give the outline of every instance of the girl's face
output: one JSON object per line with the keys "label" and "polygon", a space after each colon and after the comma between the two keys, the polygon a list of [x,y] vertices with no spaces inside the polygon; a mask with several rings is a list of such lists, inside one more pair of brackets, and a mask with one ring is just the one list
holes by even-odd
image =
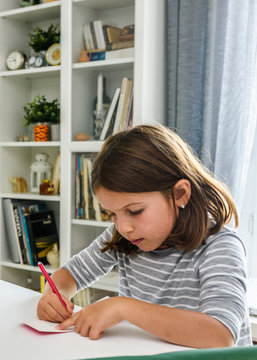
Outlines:
{"label": "girl's face", "polygon": [[110,216],[117,230],[122,236],[142,250],[145,251],[151,251],[157,249],[161,246],[173,229],[176,219],[175,209],[172,198],[165,197],[163,193],[156,191],[157,192],[135,193],[125,193],[115,192],[102,187],[100,187],[96,192],[96,196],[101,206]]}

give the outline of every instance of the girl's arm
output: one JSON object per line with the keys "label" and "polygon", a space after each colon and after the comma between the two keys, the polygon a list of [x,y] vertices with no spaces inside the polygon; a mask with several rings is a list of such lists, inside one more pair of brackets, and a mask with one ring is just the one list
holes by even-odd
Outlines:
{"label": "girl's arm", "polygon": [[77,332],[84,336],[88,336],[92,339],[97,339],[101,337],[105,329],[113,326],[123,320],[127,321],[147,331],[168,342],[190,347],[203,348],[233,346],[234,342],[232,335],[225,325],[208,315],[194,311],[171,308],[125,297],[114,297],[109,299],[98,302],[84,308],[81,311],[59,325],[58,329],[64,329],[72,325],[74,325]]}
{"label": "girl's arm", "polygon": [[51,277],[54,283],[61,295],[63,299],[66,304],[66,310],[58,298],[53,292],[51,288],[47,282],[46,282],[42,296],[38,304],[37,310],[37,314],[39,319],[44,320],[55,322],[61,322],[70,317],[73,311],[74,305],[69,299],[74,295],[77,289],[77,285],[76,282],[70,273],[64,269],[60,268]]}

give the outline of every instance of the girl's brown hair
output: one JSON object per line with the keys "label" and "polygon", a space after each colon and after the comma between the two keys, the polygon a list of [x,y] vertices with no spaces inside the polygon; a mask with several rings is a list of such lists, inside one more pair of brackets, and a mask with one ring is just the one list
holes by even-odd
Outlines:
{"label": "girl's brown hair", "polygon": [[[106,141],[101,151],[94,161],[92,173],[92,188],[95,193],[100,186],[113,191],[136,193],[158,191],[172,194],[174,201],[173,186],[181,179],[188,179],[191,185],[191,196],[187,205],[178,215],[175,226],[165,243],[186,251],[190,251],[196,248],[203,242],[205,237],[217,233],[223,225],[229,222],[234,214],[235,223],[238,227],[238,217],[234,202],[226,185],[214,178],[213,174],[205,167],[194,154],[191,148],[175,133],[163,126],[145,125],[139,125],[111,136]],[[138,249],[119,234],[115,228],[111,241],[105,245],[104,250],[116,250],[129,253]],[[210,216],[214,221],[210,227]]]}

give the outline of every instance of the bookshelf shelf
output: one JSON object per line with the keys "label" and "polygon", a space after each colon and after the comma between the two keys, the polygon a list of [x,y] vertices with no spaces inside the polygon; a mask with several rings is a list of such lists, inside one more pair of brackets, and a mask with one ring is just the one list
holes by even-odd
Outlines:
{"label": "bookshelf shelf", "polygon": [[[93,106],[97,91],[97,77],[101,71],[106,79],[106,93],[111,98],[116,88],[120,87],[123,77],[134,79],[134,92],[133,115],[134,124],[153,122],[165,122],[165,69],[159,66],[161,57],[165,59],[165,48],[163,44],[165,37],[165,2],[157,0],[83,0],[56,1],[27,7],[19,7],[19,0],[0,1],[0,110],[1,114],[0,151],[0,173],[2,174],[0,184],[0,278],[26,287],[26,278],[32,273],[35,284],[39,282],[40,272],[36,267],[11,263],[8,248],[8,244],[2,208],[4,198],[19,200],[42,200],[47,203],[47,207],[55,212],[60,242],[60,265],[64,264],[72,255],[80,251],[103,231],[109,224],[99,221],[74,219],[75,189],[75,163],[76,153],[88,153],[88,157],[100,151],[104,141],[93,140],[83,141],[74,141],[76,133],[85,133],[94,137]],[[84,46],[82,31],[84,24],[99,19],[105,24],[111,24],[120,28],[130,24],[135,24],[135,45],[133,57],[82,63],[77,62]],[[28,32],[37,26],[47,28],[50,24],[59,25],[61,32],[61,46],[62,60],[61,65],[11,71],[7,71],[5,63],[7,55],[15,49],[23,50],[28,57],[32,53],[28,43]],[[39,94],[43,94],[50,100],[58,97],[61,107],[61,140],[44,142],[16,142],[16,137],[25,132],[23,125],[24,110],[23,106]],[[60,153],[60,195],[45,196],[33,193],[13,193],[9,177],[25,177],[30,190],[30,167],[39,151],[49,154],[49,162],[54,165],[57,153]],[[97,289],[118,292],[118,273],[111,272],[91,286]],[[49,268],[49,273],[55,270]]]}
{"label": "bookshelf shelf", "polygon": [[[16,264],[10,261],[2,261],[1,264],[2,266],[15,269],[29,271],[35,272],[37,273],[41,273],[40,269],[36,266],[26,265]],[[48,265],[45,265],[46,268],[48,273],[52,274],[55,270],[56,272],[56,268],[52,267]]]}
{"label": "bookshelf shelf", "polygon": [[104,10],[116,8],[125,7],[130,6],[134,4],[134,0],[122,0],[124,1],[116,0],[107,0],[109,1],[103,0],[97,0],[99,1],[91,0],[73,0],[74,5],[79,5],[84,7],[87,8],[98,10]]}
{"label": "bookshelf shelf", "polygon": [[9,10],[3,11],[0,12],[0,18],[30,22],[39,22],[44,21],[55,18],[60,16],[60,9],[61,1],[56,1],[54,2],[53,2],[26,7],[22,7]]}
{"label": "bookshelf shelf", "polygon": [[32,193],[1,193],[0,196],[2,198],[8,198],[26,200],[36,200],[60,202],[60,196],[58,195],[43,195]]}
{"label": "bookshelf shelf", "polygon": [[72,219],[72,224],[77,225],[85,226],[102,227],[106,228],[112,224],[109,222],[101,222],[93,220],[88,220],[76,219]]}
{"label": "bookshelf shelf", "polygon": [[62,144],[58,141],[38,142],[31,141],[25,142],[19,142],[9,141],[11,142],[5,141],[7,142],[0,142],[0,146],[3,147],[22,147],[20,148],[29,147],[60,147],[60,144]]}
{"label": "bookshelf shelf", "polygon": [[73,69],[76,70],[89,70],[89,71],[101,69],[102,70],[115,70],[117,71],[130,69],[133,67],[134,59],[135,58],[123,58],[125,59],[106,60],[96,61],[81,63],[77,63],[73,65]]}
{"label": "bookshelf shelf", "polygon": [[16,78],[33,79],[39,79],[44,78],[47,76],[51,77],[55,76],[56,77],[60,76],[60,72],[61,66],[57,65],[59,66],[48,66],[39,68],[25,69],[9,71],[4,71],[0,72],[0,77],[6,78],[8,77],[13,78],[18,77]]}
{"label": "bookshelf shelf", "polygon": [[75,141],[77,142],[73,141],[75,142],[71,142],[69,148],[71,152],[99,152],[104,142],[102,141]]}

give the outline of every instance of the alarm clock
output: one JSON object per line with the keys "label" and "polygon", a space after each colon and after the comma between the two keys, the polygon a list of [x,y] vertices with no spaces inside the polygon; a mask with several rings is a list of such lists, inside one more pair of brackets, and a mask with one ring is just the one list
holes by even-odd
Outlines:
{"label": "alarm clock", "polygon": [[16,70],[24,68],[26,57],[21,51],[17,50],[15,50],[8,54],[8,55],[6,59],[6,65],[9,71],[10,70]]}

